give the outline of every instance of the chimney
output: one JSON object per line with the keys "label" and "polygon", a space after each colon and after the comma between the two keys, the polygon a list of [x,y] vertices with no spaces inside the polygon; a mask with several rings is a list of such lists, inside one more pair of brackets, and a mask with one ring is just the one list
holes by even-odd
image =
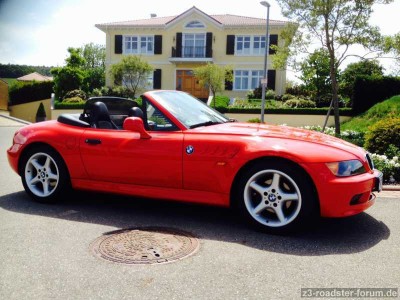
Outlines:
{"label": "chimney", "polygon": [[157,14],[153,13],[152,14],[151,12],[150,17],[153,18],[157,17]]}

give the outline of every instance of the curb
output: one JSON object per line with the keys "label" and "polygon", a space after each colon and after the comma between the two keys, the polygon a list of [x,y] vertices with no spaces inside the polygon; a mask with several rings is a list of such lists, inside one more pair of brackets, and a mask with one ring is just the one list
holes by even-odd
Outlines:
{"label": "curb", "polygon": [[20,119],[5,115],[0,113],[0,117],[3,117],[10,120],[21,123],[27,125],[31,124],[33,123]]}
{"label": "curb", "polygon": [[400,185],[383,185],[382,190],[385,191],[400,191]]}

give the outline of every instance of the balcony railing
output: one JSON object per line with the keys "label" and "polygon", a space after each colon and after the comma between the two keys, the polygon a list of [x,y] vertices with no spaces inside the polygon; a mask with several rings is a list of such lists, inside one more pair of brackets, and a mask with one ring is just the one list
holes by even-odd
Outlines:
{"label": "balcony railing", "polygon": [[179,48],[172,47],[172,58],[186,58],[190,59],[191,58],[196,59],[200,59],[205,58],[203,59],[208,59],[212,58],[212,49],[208,49],[207,47],[203,46],[198,47],[192,46],[183,46]]}

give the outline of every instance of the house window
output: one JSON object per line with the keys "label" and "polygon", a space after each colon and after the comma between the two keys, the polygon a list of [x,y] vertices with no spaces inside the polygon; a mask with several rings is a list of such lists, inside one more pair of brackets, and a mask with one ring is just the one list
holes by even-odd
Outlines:
{"label": "house window", "polygon": [[154,37],[152,36],[124,36],[124,54],[154,54]]}
{"label": "house window", "polygon": [[191,21],[188,23],[187,23],[185,27],[188,28],[205,28],[205,26],[202,22],[195,20],[196,21]]}
{"label": "house window", "polygon": [[248,90],[249,72],[250,71],[242,70],[237,70],[235,71],[234,84],[234,89],[237,90]]}
{"label": "house window", "polygon": [[261,70],[235,70],[234,75],[234,89],[237,90],[252,90],[260,86],[260,81],[263,77],[263,73],[265,73]]}
{"label": "house window", "polygon": [[206,34],[204,33],[200,33],[198,34],[183,34],[182,47],[182,56],[184,57],[199,58],[203,58],[205,57],[206,45]]}
{"label": "house window", "polygon": [[250,54],[251,44],[251,36],[237,36],[236,39],[236,45],[235,50],[236,48],[236,54],[241,55],[246,54]]}
{"label": "house window", "polygon": [[253,54],[265,54],[265,46],[266,48],[265,36],[254,36],[253,39]]}
{"label": "house window", "polygon": [[265,53],[266,42],[265,41],[265,36],[236,36],[235,54],[238,55],[261,55]]}

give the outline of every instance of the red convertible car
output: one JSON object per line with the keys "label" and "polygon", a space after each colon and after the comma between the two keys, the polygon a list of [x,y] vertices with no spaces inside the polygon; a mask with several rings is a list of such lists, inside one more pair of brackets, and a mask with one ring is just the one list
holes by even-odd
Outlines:
{"label": "red convertible car", "polygon": [[361,213],[375,202],[374,190],[380,192],[382,184],[382,173],[374,169],[370,156],[363,149],[339,139],[320,133],[288,127],[234,122],[183,91],[161,91],[146,92],[138,102],[122,98],[102,97],[88,99],[82,114],[63,114],[56,120],[32,124],[18,130],[8,151],[9,164],[21,177],[26,192],[34,199],[41,202],[54,202],[70,188],[223,206],[233,206],[239,209],[245,219],[260,229],[274,233],[284,233],[310,221],[314,216],[333,217],[343,217]]}

